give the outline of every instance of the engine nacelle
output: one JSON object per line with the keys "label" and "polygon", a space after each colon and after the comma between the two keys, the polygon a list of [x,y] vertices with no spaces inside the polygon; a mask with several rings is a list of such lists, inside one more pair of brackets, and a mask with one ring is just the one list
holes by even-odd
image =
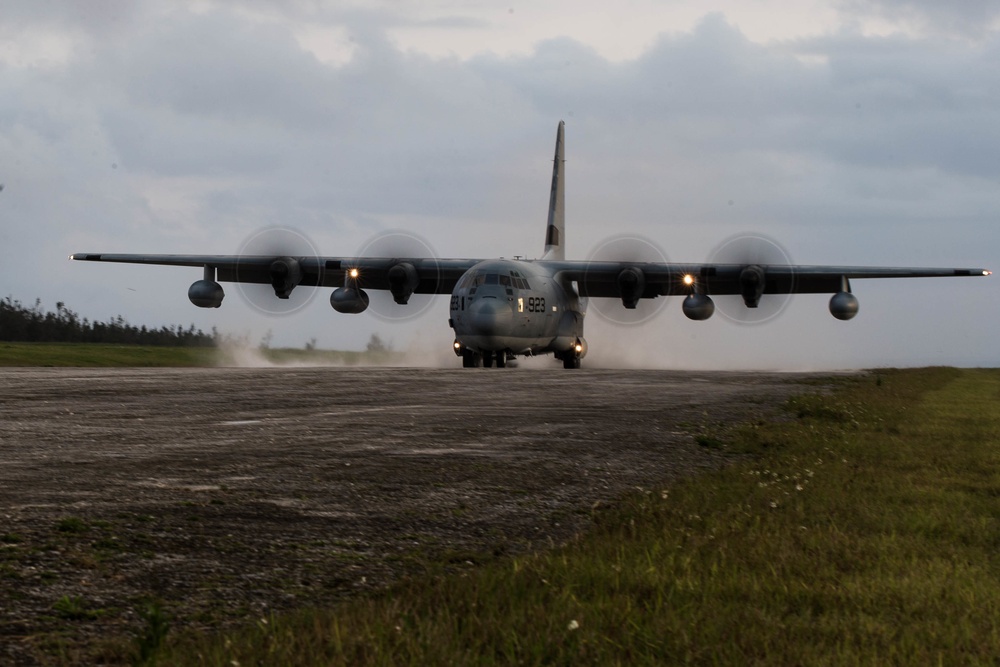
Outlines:
{"label": "engine nacelle", "polygon": [[741,295],[747,308],[757,308],[764,291],[766,283],[766,277],[764,269],[758,265],[751,265],[746,267],[742,270],[739,278],[741,290]]}
{"label": "engine nacelle", "polygon": [[713,314],[715,309],[714,301],[708,296],[700,294],[691,294],[685,298],[682,305],[682,309],[685,316],[692,320],[700,321],[709,319]]}
{"label": "engine nacelle", "polygon": [[331,305],[337,312],[349,314],[356,314],[364,312],[368,308],[370,299],[367,293],[363,290],[350,287],[342,287],[333,291],[330,299]]}
{"label": "engine nacelle", "polygon": [[225,295],[224,291],[221,285],[213,280],[207,280],[203,279],[195,282],[190,287],[188,293],[189,300],[196,306],[203,308],[220,308]]}
{"label": "engine nacelle", "polygon": [[273,261],[269,268],[269,273],[271,280],[271,284],[277,297],[281,299],[288,299],[292,290],[302,281],[302,272],[301,267],[298,261],[290,257],[282,257]]}
{"label": "engine nacelle", "polygon": [[405,262],[400,262],[392,266],[388,271],[387,276],[390,287],[390,291],[396,304],[407,304],[410,297],[420,282],[415,268],[412,264]]}
{"label": "engine nacelle", "polygon": [[645,279],[644,272],[640,269],[636,267],[629,267],[622,270],[617,277],[617,284],[622,301],[623,306],[627,309],[635,309],[645,290]]}
{"label": "engine nacelle", "polygon": [[851,319],[856,316],[859,310],[859,301],[852,293],[843,291],[837,293],[830,299],[829,306],[830,313],[837,319],[846,321]]}

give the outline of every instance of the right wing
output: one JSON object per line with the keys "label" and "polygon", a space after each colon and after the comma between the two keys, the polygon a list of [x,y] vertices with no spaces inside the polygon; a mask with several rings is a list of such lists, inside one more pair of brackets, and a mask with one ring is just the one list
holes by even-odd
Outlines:
{"label": "right wing", "polygon": [[[449,294],[464,273],[481,260],[471,259],[348,257],[277,257],[273,255],[207,255],[76,253],[69,257],[73,260],[175,266],[200,267],[206,269],[205,279],[229,282],[271,284],[279,298],[286,297],[295,286],[315,286],[342,287],[350,280],[360,288],[392,291],[394,297],[402,293],[437,294]],[[358,274],[350,276],[353,269]]]}

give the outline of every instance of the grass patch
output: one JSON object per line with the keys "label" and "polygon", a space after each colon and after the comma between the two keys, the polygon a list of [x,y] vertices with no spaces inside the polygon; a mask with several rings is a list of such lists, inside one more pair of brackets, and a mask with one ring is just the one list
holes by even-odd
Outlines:
{"label": "grass patch", "polygon": [[717,436],[724,446],[750,453],[749,461],[665,488],[635,492],[610,509],[594,511],[592,530],[566,546],[525,557],[502,559],[456,574],[413,578],[371,598],[350,601],[332,609],[258,619],[252,627],[208,638],[178,634],[156,651],[157,664],[654,664],[687,662],[737,664],[922,664],[993,663],[1000,649],[1000,489],[1000,370],[927,369],[882,372],[877,376],[845,381],[833,395],[792,401],[790,421],[749,425]]}
{"label": "grass patch", "polygon": [[[196,347],[174,347],[77,343],[0,343],[0,367],[206,367],[239,365],[242,354],[228,349]],[[390,351],[360,351],[310,350],[287,348],[274,348],[262,350],[252,349],[251,354],[252,360],[279,365],[336,365],[340,366],[363,365],[389,365],[402,359],[402,354]]]}
{"label": "grass patch", "polygon": [[195,367],[215,365],[217,352],[214,348],[173,347],[76,343],[1,343],[0,348],[0,367]]}
{"label": "grass patch", "polygon": [[76,596],[63,596],[53,605],[53,609],[59,617],[68,620],[78,621],[85,620],[93,620],[104,614],[104,610],[94,610],[89,608],[87,603],[82,597]]}
{"label": "grass patch", "polygon": [[78,533],[86,531],[89,527],[87,522],[77,517],[67,517],[57,521],[56,528],[59,532],[68,533]]}

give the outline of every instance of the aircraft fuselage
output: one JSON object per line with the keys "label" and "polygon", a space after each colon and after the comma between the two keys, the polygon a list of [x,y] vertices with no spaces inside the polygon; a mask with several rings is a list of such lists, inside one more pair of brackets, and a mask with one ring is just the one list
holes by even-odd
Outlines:
{"label": "aircraft fuselage", "polygon": [[582,357],[585,349],[582,339],[584,304],[571,285],[564,285],[542,265],[531,261],[502,259],[481,261],[464,274],[452,292],[450,307],[450,323],[456,334],[456,353],[464,356],[479,355],[489,360],[492,355],[499,360],[501,355],[528,355],[554,353],[561,359],[566,355]]}

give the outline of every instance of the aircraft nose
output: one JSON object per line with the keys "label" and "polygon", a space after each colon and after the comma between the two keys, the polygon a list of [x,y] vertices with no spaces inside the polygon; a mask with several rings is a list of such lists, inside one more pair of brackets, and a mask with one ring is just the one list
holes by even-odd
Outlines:
{"label": "aircraft nose", "polygon": [[507,303],[495,298],[480,298],[472,303],[469,310],[471,328],[480,335],[493,335],[512,320],[512,309]]}

